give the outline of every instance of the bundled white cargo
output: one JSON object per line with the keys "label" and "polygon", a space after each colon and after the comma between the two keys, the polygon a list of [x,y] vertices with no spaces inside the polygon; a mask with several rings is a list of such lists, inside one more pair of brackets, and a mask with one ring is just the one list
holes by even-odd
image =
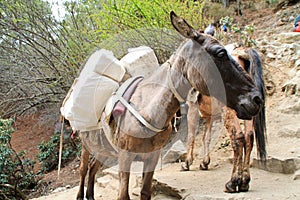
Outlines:
{"label": "bundled white cargo", "polygon": [[159,64],[156,56],[154,52],[150,47],[144,46],[140,46],[140,47],[128,49],[128,54],[123,57],[120,61],[124,66],[128,74],[129,74],[133,77],[138,76],[142,76],[146,78],[152,74],[159,66]]}
{"label": "bundled white cargo", "polygon": [[114,57],[113,52],[102,49],[97,51],[91,55],[80,74],[80,76],[75,80],[64,101],[61,108],[61,113],[70,123],[73,129],[73,130],[88,131],[99,129],[100,126],[99,121],[102,112],[108,101],[109,112],[111,112],[116,102],[113,102],[109,99],[112,95],[119,87],[119,84],[124,78],[126,71],[131,77],[140,76],[148,77],[152,72],[158,68],[159,64],[153,50],[150,48],[142,45],[141,47],[129,49],[129,53],[122,58],[121,61]]}
{"label": "bundled white cargo", "polygon": [[102,49],[92,54],[85,65],[79,76],[75,81],[63,103],[61,110],[61,114],[68,120],[69,120],[73,130],[77,130],[86,131],[98,129],[99,124],[98,123],[102,112],[108,99],[111,97],[112,93],[118,89],[119,83],[122,79],[125,73],[125,70],[118,59],[114,57],[113,52]]}

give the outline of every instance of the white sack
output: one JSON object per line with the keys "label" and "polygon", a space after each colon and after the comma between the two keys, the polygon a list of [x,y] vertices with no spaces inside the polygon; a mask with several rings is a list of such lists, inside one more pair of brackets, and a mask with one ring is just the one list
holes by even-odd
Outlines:
{"label": "white sack", "polygon": [[144,46],[140,46],[140,47],[128,49],[128,54],[123,57],[120,61],[124,66],[128,74],[129,74],[133,77],[138,76],[142,76],[145,78],[149,77],[159,66],[159,64],[156,56],[154,52],[150,47]]}
{"label": "white sack", "polygon": [[120,65],[120,61],[114,57],[111,51],[101,49],[92,54],[81,72],[79,78],[73,85],[64,101],[61,109],[61,113],[66,119],[70,121],[73,130],[77,130],[86,131],[98,129],[98,122],[107,101],[111,96],[114,91],[116,91],[119,86],[119,81],[121,81],[125,73],[125,69]]}
{"label": "white sack", "polygon": [[119,86],[118,82],[111,79],[103,76],[98,76],[100,75],[96,73],[92,73],[86,81],[82,83],[84,87],[78,84],[74,89],[73,94],[73,105],[71,108],[72,117],[69,119],[74,130],[78,130],[85,131],[94,130],[98,128],[98,121],[104,108],[107,101],[111,96],[113,92],[117,90]]}

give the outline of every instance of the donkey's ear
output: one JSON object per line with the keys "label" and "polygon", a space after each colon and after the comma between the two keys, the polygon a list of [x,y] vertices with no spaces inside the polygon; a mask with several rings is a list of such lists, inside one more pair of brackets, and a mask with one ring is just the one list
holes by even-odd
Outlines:
{"label": "donkey's ear", "polygon": [[171,22],[175,29],[182,35],[187,38],[193,39],[196,40],[201,43],[205,40],[205,36],[198,32],[192,27],[183,19],[177,16],[174,12],[175,11],[171,11],[170,14],[170,16]]}

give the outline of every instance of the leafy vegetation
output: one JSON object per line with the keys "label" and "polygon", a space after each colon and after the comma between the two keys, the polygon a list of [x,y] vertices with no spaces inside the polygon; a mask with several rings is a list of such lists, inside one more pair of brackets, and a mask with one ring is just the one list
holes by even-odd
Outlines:
{"label": "leafy vegetation", "polygon": [[11,139],[11,135],[14,131],[12,127],[13,119],[4,119],[0,118],[0,172],[1,170],[0,177],[0,199],[26,199],[25,193],[30,189],[33,189],[36,185],[36,176],[33,171],[33,167],[34,163],[33,161],[25,157],[25,151],[18,153],[11,147],[10,143]]}
{"label": "leafy vegetation", "polygon": [[[26,158],[26,151],[17,152],[13,149],[10,143],[14,131],[13,126],[13,119],[4,119],[0,118],[0,191],[0,199],[6,200],[19,199],[27,199],[26,195],[38,186],[39,175],[34,172],[34,161]],[[48,142],[42,142],[38,147],[41,152],[37,155],[39,163],[41,161],[41,169],[40,173],[45,173],[57,168],[58,163],[59,141],[60,135],[59,133],[55,133]],[[63,165],[72,160],[80,153],[81,144],[78,138],[74,139],[70,139],[70,131],[66,130],[67,137],[64,141],[63,147],[62,162]]]}
{"label": "leafy vegetation", "polygon": [[180,37],[171,32],[171,25],[169,21],[169,10],[174,10],[191,22],[193,26],[200,27],[202,20],[201,12],[204,4],[198,1],[188,0],[183,3],[177,0],[164,1],[160,0],[127,0],[123,1],[111,0],[104,1],[100,0],[65,1],[66,16],[61,19],[57,19],[52,16],[50,5],[47,1],[39,0],[26,1],[20,0],[6,0],[0,3],[0,51],[1,55],[0,64],[0,114],[7,117],[16,114],[21,114],[29,110],[50,105],[59,106],[82,65],[87,57],[97,48],[106,48],[111,50],[120,57],[126,53],[128,47],[147,45],[154,49],[159,57],[166,57],[173,52],[177,45],[181,41]]}
{"label": "leafy vegetation", "polygon": [[[44,141],[37,147],[40,151],[40,152],[37,156],[38,160],[41,164],[41,171],[39,172],[43,173],[51,171],[55,169],[57,169],[58,165],[60,137],[60,133],[55,133],[48,142]],[[78,138],[74,139],[71,139],[70,136],[71,132],[69,132],[66,141],[65,139],[63,144],[62,159],[62,165],[66,164],[80,154],[81,146],[81,144]]]}
{"label": "leafy vegetation", "polygon": [[233,18],[228,17],[230,16],[226,16],[222,18],[221,18],[219,23],[222,25],[226,25],[227,31],[226,33],[222,31],[218,31],[216,35],[216,37],[220,40],[221,40],[226,44],[235,43],[239,46],[251,47],[256,45],[256,42],[254,38],[254,34],[255,28],[253,24],[249,25],[241,26],[237,23],[233,23]]}
{"label": "leafy vegetation", "polygon": [[[52,16],[51,7],[48,1],[40,0],[25,1],[21,0],[6,0],[0,3],[0,51],[1,55],[0,62],[0,115],[7,117],[17,114],[18,115],[37,108],[53,105],[58,108],[73,81],[78,75],[79,70],[84,64],[87,57],[97,48],[103,48],[114,51],[115,56],[119,58],[126,54],[128,48],[144,45],[149,46],[155,51],[160,63],[164,62],[176,48],[182,39],[172,28],[169,18],[169,13],[172,9],[179,15],[184,17],[194,28],[203,30],[210,20],[219,20],[225,14],[235,14],[228,8],[222,8],[222,4],[218,4],[207,1],[185,0],[187,1],[171,0],[167,1],[161,0],[105,0],[89,0],[67,1],[63,4],[67,15],[59,19]],[[253,28],[239,29],[240,38],[246,46],[253,42],[251,36]],[[224,35],[222,39],[231,40]],[[221,8],[225,12],[220,12]]]}

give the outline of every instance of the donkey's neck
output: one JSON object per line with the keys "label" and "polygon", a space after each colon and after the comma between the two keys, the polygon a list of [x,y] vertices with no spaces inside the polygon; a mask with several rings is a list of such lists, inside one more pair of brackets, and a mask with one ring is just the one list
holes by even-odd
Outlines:
{"label": "donkey's neck", "polygon": [[190,89],[191,89],[191,86],[188,81],[183,75],[182,71],[177,69],[173,67],[170,61],[168,61],[161,67],[165,67],[168,68],[167,77],[168,86],[171,91],[175,97],[179,102],[180,103],[185,103],[186,100]]}

